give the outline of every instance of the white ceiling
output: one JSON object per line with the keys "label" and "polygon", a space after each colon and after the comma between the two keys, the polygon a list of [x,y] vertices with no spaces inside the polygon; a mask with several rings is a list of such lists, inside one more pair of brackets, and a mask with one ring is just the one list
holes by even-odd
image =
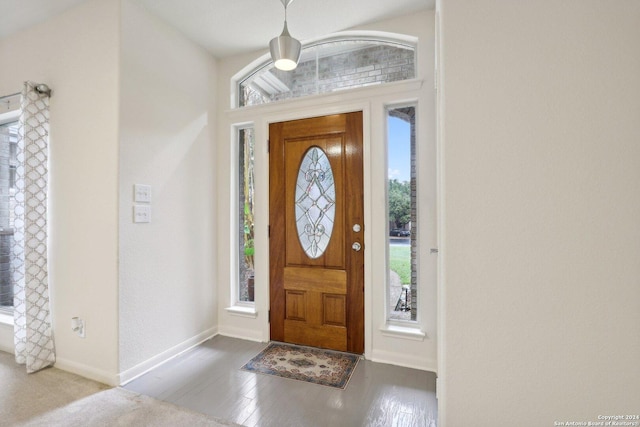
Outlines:
{"label": "white ceiling", "polygon": [[86,0],[0,0],[0,39],[4,38],[20,30],[41,22],[66,10]]}
{"label": "white ceiling", "polygon": [[[280,34],[283,25],[284,9],[281,0],[131,0],[178,29],[189,38],[219,58],[266,48],[270,39]],[[353,27],[434,7],[435,0],[294,0],[288,8],[288,24],[291,35],[303,41]],[[86,0],[0,0],[0,39],[22,29],[40,22]]]}

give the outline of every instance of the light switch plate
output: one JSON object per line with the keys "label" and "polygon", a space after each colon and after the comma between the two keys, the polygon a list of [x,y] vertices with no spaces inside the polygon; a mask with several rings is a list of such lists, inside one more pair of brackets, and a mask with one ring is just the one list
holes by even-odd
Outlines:
{"label": "light switch plate", "polygon": [[134,223],[151,223],[151,207],[147,205],[134,205],[133,209]]}
{"label": "light switch plate", "polygon": [[139,203],[151,203],[151,198],[152,190],[150,185],[136,184],[134,186],[134,202]]}

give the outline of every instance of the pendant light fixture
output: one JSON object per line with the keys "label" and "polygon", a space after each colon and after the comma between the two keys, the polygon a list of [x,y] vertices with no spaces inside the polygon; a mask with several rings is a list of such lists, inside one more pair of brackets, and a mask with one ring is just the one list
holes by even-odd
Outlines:
{"label": "pendant light fixture", "polygon": [[301,42],[291,36],[288,31],[287,24],[287,17],[286,13],[288,5],[294,0],[281,0],[284,6],[285,14],[284,28],[281,35],[272,39],[269,44],[271,56],[275,67],[281,70],[287,71],[295,69],[301,54]]}

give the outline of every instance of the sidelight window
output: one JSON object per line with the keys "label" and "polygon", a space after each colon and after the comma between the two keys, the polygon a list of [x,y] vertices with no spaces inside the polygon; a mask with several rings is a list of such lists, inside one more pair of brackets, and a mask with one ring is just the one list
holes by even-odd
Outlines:
{"label": "sidelight window", "polygon": [[254,178],[254,152],[255,140],[254,129],[250,127],[238,129],[237,134],[239,168],[238,187],[238,216],[239,222],[238,239],[239,243],[238,264],[238,274],[239,282],[237,299],[241,302],[254,302],[254,259],[255,255],[254,236]]}
{"label": "sidelight window", "polygon": [[415,106],[406,106],[387,109],[387,207],[388,231],[387,235],[388,261],[388,319],[396,321],[416,321],[418,309],[417,235],[417,202],[415,113]]}

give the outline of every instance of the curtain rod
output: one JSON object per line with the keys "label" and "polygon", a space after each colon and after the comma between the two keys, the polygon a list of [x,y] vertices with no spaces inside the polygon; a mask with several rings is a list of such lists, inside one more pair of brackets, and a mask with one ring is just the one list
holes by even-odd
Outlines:
{"label": "curtain rod", "polygon": [[11,94],[2,96],[0,96],[0,100],[2,100],[6,98],[9,98],[14,97],[22,94],[20,93],[22,92],[18,92],[18,93]]}

